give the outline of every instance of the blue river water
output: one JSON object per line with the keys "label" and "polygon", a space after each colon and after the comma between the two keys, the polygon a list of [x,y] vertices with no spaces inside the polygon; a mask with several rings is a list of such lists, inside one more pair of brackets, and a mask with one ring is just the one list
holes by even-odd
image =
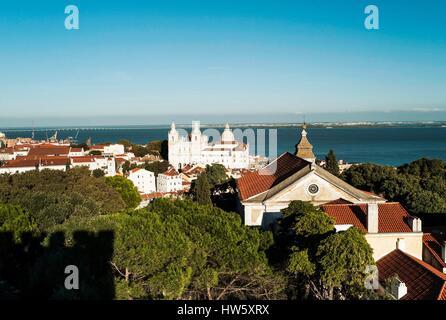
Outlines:
{"label": "blue river water", "polygon": [[[342,159],[350,163],[367,162],[397,166],[424,157],[441,159],[446,161],[446,127],[339,127],[329,128],[315,127],[308,129],[308,138],[313,145],[316,156],[320,159],[324,158],[329,149],[334,149],[338,159]],[[167,139],[167,133],[169,129],[167,126],[154,126],[148,127],[136,126],[85,128],[80,129],[70,128],[58,128],[58,138],[63,139],[77,136],[78,142],[83,142],[91,136],[93,143],[116,142],[121,139],[126,139],[139,144],[144,144],[150,141]],[[301,128],[295,127],[278,127],[277,132],[277,153],[280,154],[286,151],[294,152],[295,144],[299,141]],[[29,128],[18,128],[16,129],[0,129],[8,138],[23,137],[31,137],[33,131]],[[35,139],[46,139],[54,134],[55,129],[40,129],[34,130]]]}

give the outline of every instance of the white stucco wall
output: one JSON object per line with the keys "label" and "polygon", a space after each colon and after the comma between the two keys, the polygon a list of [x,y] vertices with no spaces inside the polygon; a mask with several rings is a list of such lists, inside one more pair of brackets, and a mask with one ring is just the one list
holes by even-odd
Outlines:
{"label": "white stucco wall", "polygon": [[135,172],[131,172],[128,177],[129,180],[131,180],[140,193],[148,194],[156,191],[155,181],[155,177],[154,173],[144,169],[142,169]]}
{"label": "white stucco wall", "polygon": [[422,242],[423,232],[415,232],[413,233],[386,233],[370,234],[366,234],[366,239],[374,251],[373,256],[376,261],[399,247],[397,246],[399,238],[404,241],[404,248],[399,248],[403,251],[421,260],[422,260],[422,256],[423,246]]}

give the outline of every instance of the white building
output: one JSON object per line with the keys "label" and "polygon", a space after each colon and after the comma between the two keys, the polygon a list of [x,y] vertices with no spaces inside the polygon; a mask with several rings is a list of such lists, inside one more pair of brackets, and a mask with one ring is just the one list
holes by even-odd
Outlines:
{"label": "white building", "polygon": [[99,168],[105,172],[105,176],[115,176],[116,174],[116,166],[115,159],[111,157],[95,157],[95,159]]}
{"label": "white building", "polygon": [[8,148],[0,150],[0,161],[5,161],[14,160],[16,157],[12,148]]}
{"label": "white building", "polygon": [[85,167],[92,171],[99,168],[97,164],[94,156],[85,156],[83,157],[75,157],[71,158],[71,166],[74,167]]}
{"label": "white building", "polygon": [[71,161],[67,158],[63,157],[47,157],[49,158],[42,159],[40,160],[39,169],[40,171],[45,169],[49,170],[53,170],[66,171],[68,165],[69,166]]}
{"label": "white building", "polygon": [[113,144],[105,146],[104,145],[103,154],[105,156],[112,156],[121,155],[125,153],[125,150],[124,145],[118,144]]}
{"label": "white building", "polygon": [[267,228],[278,219],[282,217],[281,210],[287,208],[291,201],[297,200],[309,202],[317,206],[339,200],[354,204],[363,203],[383,203],[387,200],[380,197],[360,190],[348,184],[344,181],[330,173],[315,163],[316,158],[312,150],[312,146],[308,141],[305,126],[302,132],[301,139],[297,146],[295,154],[285,152],[266,166],[257,171],[245,173],[242,177],[237,180],[237,187],[240,203],[240,209],[246,225],[253,226],[262,226]]}
{"label": "white building", "polygon": [[190,135],[186,137],[180,135],[175,126],[175,123],[172,123],[168,136],[168,142],[169,162],[174,168],[178,169],[187,164],[199,164],[204,165],[217,163],[221,164],[230,169],[240,169],[249,167],[249,145],[242,143],[236,141],[234,136],[227,123],[220,142],[213,143],[209,143],[208,137],[202,134],[200,128],[200,124],[197,120],[192,123],[192,131]]}
{"label": "white building", "polygon": [[116,176],[116,167],[114,158],[108,158],[100,156],[86,156],[82,157],[71,157],[71,167],[85,167],[92,171],[97,170],[95,169],[100,169],[104,172],[106,176]]}
{"label": "white building", "polygon": [[175,192],[179,191],[183,189],[182,180],[182,179],[179,173],[173,168],[161,174],[158,174],[157,179],[157,191],[162,193],[169,192]]}
{"label": "white building", "polygon": [[147,194],[151,193],[156,191],[155,176],[153,172],[144,169],[138,168],[134,168],[136,169],[131,170],[129,174],[128,179],[131,180],[140,193]]}
{"label": "white building", "polygon": [[6,145],[6,135],[4,133],[0,132],[0,148],[6,147],[7,143]]}
{"label": "white building", "polygon": [[82,148],[75,148],[71,147],[69,151],[68,157],[78,157],[85,156],[86,154],[85,150]]}
{"label": "white building", "polygon": [[1,167],[0,168],[0,174],[10,174],[23,173],[29,171],[37,170],[39,167],[39,160],[12,160],[10,161],[9,161]]}
{"label": "white building", "polygon": [[13,149],[14,159],[17,159],[17,157],[26,157],[29,153],[29,148],[23,148],[19,146],[15,146]]}

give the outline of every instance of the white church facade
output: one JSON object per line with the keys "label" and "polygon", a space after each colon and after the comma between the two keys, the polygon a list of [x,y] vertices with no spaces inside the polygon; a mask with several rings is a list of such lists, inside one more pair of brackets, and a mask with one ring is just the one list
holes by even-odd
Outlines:
{"label": "white church facade", "polygon": [[261,227],[267,229],[273,226],[274,222],[282,217],[281,210],[287,208],[292,201],[298,200],[308,202],[320,208],[334,219],[336,231],[343,231],[353,226],[364,232],[366,238],[373,250],[373,255],[376,261],[382,258],[394,250],[402,250],[418,259],[422,259],[422,250],[423,236],[420,219],[412,216],[398,203],[390,202],[380,196],[356,188],[316,164],[316,158],[312,150],[313,148],[307,138],[306,126],[304,126],[295,154],[285,152],[269,164],[258,171],[247,173],[237,180],[237,187],[239,203],[239,210],[245,225]]}
{"label": "white church facade", "polygon": [[192,122],[192,132],[187,136],[181,136],[173,122],[171,128],[168,134],[168,155],[170,164],[177,169],[189,164],[194,165],[222,164],[229,169],[241,169],[248,168],[249,164],[249,144],[245,144],[241,142],[236,141],[233,133],[227,124],[221,136],[221,140],[216,142],[209,143],[209,137],[203,134],[200,129],[200,124],[198,121]]}

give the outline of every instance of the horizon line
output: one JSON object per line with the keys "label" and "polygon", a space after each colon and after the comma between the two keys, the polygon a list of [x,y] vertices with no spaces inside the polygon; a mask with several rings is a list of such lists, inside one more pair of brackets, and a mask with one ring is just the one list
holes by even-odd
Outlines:
{"label": "horizon line", "polygon": [[[301,126],[305,123],[311,127],[334,125],[335,126],[350,126],[348,127],[365,125],[369,126],[378,125],[416,125],[425,124],[423,125],[434,124],[441,125],[446,124],[446,120],[393,120],[383,121],[367,120],[365,121],[324,121],[280,122],[269,122],[265,121],[251,122],[233,122],[212,123],[200,122],[200,126],[205,127],[220,127],[224,128],[227,123],[231,126],[235,127],[240,126],[248,127],[255,126],[266,126],[270,127],[274,126],[283,127],[297,127]],[[59,129],[93,129],[98,128],[121,129],[127,129],[131,127],[158,127],[169,127],[172,122],[168,123],[150,124],[103,124],[81,125],[62,125],[32,126],[0,126],[0,129],[25,129],[28,131],[46,129],[50,129],[54,130]],[[187,127],[191,126],[192,120],[190,123],[174,121],[176,126]]]}

